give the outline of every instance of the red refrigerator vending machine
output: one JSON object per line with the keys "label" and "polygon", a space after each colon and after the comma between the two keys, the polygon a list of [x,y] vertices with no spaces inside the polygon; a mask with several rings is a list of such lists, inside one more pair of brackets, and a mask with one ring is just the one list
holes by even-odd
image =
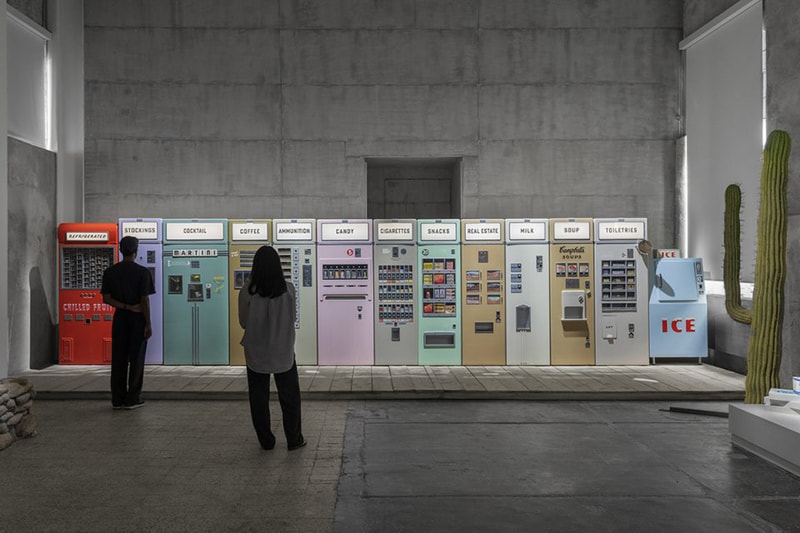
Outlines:
{"label": "red refrigerator vending machine", "polygon": [[100,291],[104,270],[116,262],[118,239],[118,227],[116,223],[63,223],[58,227],[59,257],[59,363],[64,364],[109,364],[111,360],[111,335],[113,308],[104,304]]}

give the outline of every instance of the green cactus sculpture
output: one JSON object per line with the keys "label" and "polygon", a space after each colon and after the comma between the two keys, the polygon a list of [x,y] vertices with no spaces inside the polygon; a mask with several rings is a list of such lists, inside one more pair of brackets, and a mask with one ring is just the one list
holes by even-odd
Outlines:
{"label": "green cactus sculpture", "polygon": [[771,387],[779,387],[779,371],[782,352],[782,334],[787,234],[786,197],[788,173],[788,162],[791,145],[790,137],[785,131],[776,130],[770,133],[764,149],[760,188],[761,204],[758,217],[755,280],[752,312],[742,307],[739,286],[740,256],[740,230],[739,215],[741,203],[741,191],[737,185],[729,185],[725,194],[724,263],[724,281],[728,314],[736,321],[752,325],[747,355],[747,374],[745,382],[745,403],[761,403]]}

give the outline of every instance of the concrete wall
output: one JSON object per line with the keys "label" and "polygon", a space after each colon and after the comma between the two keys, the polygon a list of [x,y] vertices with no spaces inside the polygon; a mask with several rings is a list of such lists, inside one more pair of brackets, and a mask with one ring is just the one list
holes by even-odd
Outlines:
{"label": "concrete wall", "polygon": [[607,0],[599,3],[580,0],[393,0],[305,0],[164,1],[85,0],[86,147],[85,219],[97,221],[127,216],[361,217],[367,214],[366,157],[461,158],[461,217],[648,216],[652,241],[662,248],[674,245],[674,185],[680,63],[677,45],[682,36],[682,0]]}
{"label": "concrete wall", "polygon": [[781,384],[786,387],[791,386],[791,377],[800,375],[800,304],[800,264],[798,260],[800,256],[800,70],[797,59],[800,55],[800,36],[797,31],[800,20],[800,4],[794,0],[765,0],[764,19],[767,37],[767,107],[768,129],[785,129],[793,138],[793,148],[789,164],[788,205],[788,223],[787,276],[785,290],[783,341],[783,355],[781,369]]}
{"label": "concrete wall", "polygon": [[684,36],[688,36],[703,26],[717,16],[729,8],[736,4],[739,0],[684,0],[683,20]]}
{"label": "concrete wall", "polygon": [[[0,288],[5,288],[6,292],[0,292],[0,335],[0,378],[8,376],[9,362],[9,338],[8,317],[10,293],[8,282],[8,271],[11,260],[7,255],[4,259],[0,260]],[[8,157],[7,142],[0,142],[0,250],[8,250]],[[7,124],[7,53],[0,53],[0,131],[6,136]],[[4,22],[0,25],[0,50],[7,51],[7,31],[6,16],[7,6],[6,2],[0,2],[0,14]]]}
{"label": "concrete wall", "polygon": [[45,0],[7,0],[7,4],[20,12],[43,27],[47,27],[45,20],[46,18],[46,13]]}
{"label": "concrete wall", "polygon": [[9,270],[8,275],[10,351],[9,371],[11,375],[33,368],[41,368],[57,362],[56,325],[56,305],[57,297],[55,281],[57,277],[56,202],[56,154],[9,137],[8,142],[8,194],[10,199],[8,209],[9,238],[8,243]]}

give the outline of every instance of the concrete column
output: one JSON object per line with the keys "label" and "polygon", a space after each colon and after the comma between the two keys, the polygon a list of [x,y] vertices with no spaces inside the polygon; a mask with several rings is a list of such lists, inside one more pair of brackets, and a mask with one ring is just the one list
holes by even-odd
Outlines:
{"label": "concrete column", "polygon": [[0,6],[0,13],[2,17],[0,25],[0,48],[3,52],[0,56],[0,131],[5,132],[0,147],[0,249],[5,257],[0,263],[0,317],[0,378],[6,377],[8,373],[9,361],[9,329],[8,296],[9,292],[8,281],[9,259],[4,251],[8,249],[8,165],[7,148],[8,144],[7,129],[7,26],[6,1],[3,0]]}
{"label": "concrete column", "polygon": [[52,127],[57,155],[57,206],[56,221],[61,222],[81,222],[84,218],[84,79],[83,0],[47,0],[48,26],[53,35],[51,46],[51,64],[53,100]]}
{"label": "concrete column", "polygon": [[782,387],[791,387],[791,376],[800,376],[800,354],[796,348],[800,338],[797,327],[800,322],[800,266],[797,261],[800,256],[800,172],[800,71],[797,65],[797,58],[800,53],[800,41],[797,36],[797,27],[800,22],[800,5],[794,0],[769,0],[764,3],[764,23],[766,31],[767,53],[767,130],[778,129],[787,131],[792,138],[792,151],[789,162],[788,203],[788,224],[787,275],[785,288],[783,342],[783,351],[780,375]]}

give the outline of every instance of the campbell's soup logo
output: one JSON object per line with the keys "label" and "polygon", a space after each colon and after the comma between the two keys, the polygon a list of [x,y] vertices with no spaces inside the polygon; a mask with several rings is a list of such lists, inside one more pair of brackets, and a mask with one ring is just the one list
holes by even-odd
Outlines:
{"label": "campbell's soup logo", "polygon": [[696,332],[696,318],[678,318],[676,319],[661,319],[661,327],[662,333],[692,333]]}
{"label": "campbell's soup logo", "polygon": [[581,254],[585,253],[585,246],[576,246],[572,247],[566,246],[561,246],[559,249],[559,253],[572,255],[573,254]]}

